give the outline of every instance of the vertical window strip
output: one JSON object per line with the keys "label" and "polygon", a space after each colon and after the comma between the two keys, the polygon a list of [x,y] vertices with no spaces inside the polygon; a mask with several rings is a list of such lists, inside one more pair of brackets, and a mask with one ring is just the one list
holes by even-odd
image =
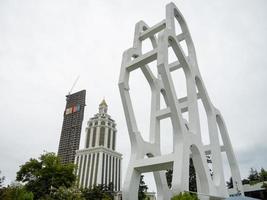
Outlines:
{"label": "vertical window strip", "polygon": [[109,156],[109,182],[108,185],[111,181],[111,156]]}
{"label": "vertical window strip", "polygon": [[115,145],[116,135],[116,131],[114,131],[113,134],[113,138],[112,149],[115,150]]}
{"label": "vertical window strip", "polygon": [[115,172],[114,174],[115,171],[114,164],[115,166],[114,157],[112,157],[112,161],[113,159],[112,164],[112,178],[113,186],[113,190],[114,192],[115,180],[114,182],[115,178],[114,179]]}
{"label": "vertical window strip", "polygon": [[106,158],[105,171],[105,185],[109,184],[107,183],[107,179],[108,175],[107,176],[108,170],[108,156],[106,153]]}
{"label": "vertical window strip", "polygon": [[90,166],[91,158],[91,154],[89,154],[88,162],[87,167],[86,180],[85,187],[88,187],[88,181],[90,174]]}
{"label": "vertical window strip", "polygon": [[119,182],[118,187],[119,192],[120,190],[120,184],[121,176],[120,178],[121,174],[120,171],[121,173],[121,160],[119,158],[119,180],[118,184]]}
{"label": "vertical window strip", "polygon": [[[75,163],[76,166],[78,166],[79,158],[79,156],[76,156]],[[74,173],[77,177],[78,167],[76,167]]]}
{"label": "vertical window strip", "polygon": [[83,157],[84,156],[80,155],[80,161],[78,167],[78,184],[79,186],[81,172],[82,164]]}
{"label": "vertical window strip", "polygon": [[99,153],[97,153],[96,162],[95,168],[96,166],[95,170],[96,168],[95,172],[94,183],[94,185],[97,185],[97,178],[98,172],[99,158]]}
{"label": "vertical window strip", "polygon": [[81,179],[82,177],[81,182],[81,188],[83,188],[83,185],[85,174],[86,163],[87,155],[84,156],[83,169],[82,175]]}
{"label": "vertical window strip", "polygon": [[88,128],[87,133],[86,144],[86,148],[88,148],[90,143],[90,136],[91,128]]}
{"label": "vertical window strip", "polygon": [[99,146],[104,146],[104,141],[105,131],[105,127],[101,127],[100,129],[100,133]]}
{"label": "vertical window strip", "polygon": [[118,176],[117,178],[118,174],[117,172],[118,170],[118,165],[117,161],[118,163],[118,158],[115,158],[115,182],[114,187],[115,191],[119,191],[117,190],[118,182],[117,184],[118,178]]}
{"label": "vertical window strip", "polygon": [[104,174],[105,164],[104,166],[105,162],[105,155],[106,154],[102,153],[102,168],[101,179],[101,183],[103,186],[104,182]]}
{"label": "vertical window strip", "polygon": [[96,144],[95,145],[96,141],[96,127],[93,128],[93,133],[92,146],[93,148]]}
{"label": "vertical window strip", "polygon": [[111,129],[109,127],[108,134],[108,148],[110,148],[110,144],[111,140],[110,142],[111,138]]}
{"label": "vertical window strip", "polygon": [[93,182],[92,178],[93,179],[94,165],[95,158],[95,154],[93,154],[92,157],[92,161],[91,174],[90,179],[89,188],[92,188],[92,180]]}

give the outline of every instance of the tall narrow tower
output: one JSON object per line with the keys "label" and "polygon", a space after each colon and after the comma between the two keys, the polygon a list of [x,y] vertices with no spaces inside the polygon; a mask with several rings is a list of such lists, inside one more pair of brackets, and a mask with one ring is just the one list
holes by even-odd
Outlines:
{"label": "tall narrow tower", "polygon": [[74,163],[75,153],[75,151],[79,149],[80,142],[80,138],[82,125],[84,113],[85,101],[86,92],[87,91],[83,90],[72,94],[70,94],[66,96],[66,107],[65,107],[63,123],[61,134],[58,151],[58,155],[63,163]]}
{"label": "tall narrow tower", "polygon": [[103,185],[110,185],[112,182],[114,191],[120,191],[121,185],[121,163],[122,155],[116,151],[116,136],[117,132],[116,125],[115,121],[107,113],[108,107],[104,99],[99,106],[99,112],[89,119],[86,130],[86,134],[85,149],[80,150],[76,151],[75,164],[79,165],[77,171],[78,179],[78,183],[79,187],[84,188],[91,188],[96,185],[102,184]]}

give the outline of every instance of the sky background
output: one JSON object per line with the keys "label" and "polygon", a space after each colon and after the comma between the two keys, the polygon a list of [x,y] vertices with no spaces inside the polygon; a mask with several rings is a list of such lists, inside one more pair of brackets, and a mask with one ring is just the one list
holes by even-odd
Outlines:
{"label": "sky background", "polygon": [[[0,0],[0,106],[1,110],[0,121],[0,169],[6,178],[6,183],[13,181],[20,166],[32,157],[37,157],[45,151],[57,152],[63,118],[65,103],[65,97],[77,76],[81,76],[73,92],[86,89],[87,93],[86,107],[80,148],[84,148],[84,142],[86,122],[97,112],[99,104],[104,96],[109,106],[109,114],[116,120],[118,129],[117,150],[123,153],[123,165],[122,172],[124,177],[129,159],[130,147],[129,138],[117,84],[123,51],[132,46],[135,23],[142,19],[151,26],[164,19],[165,13],[165,5],[170,1],[160,0],[126,0],[100,0],[96,1],[90,0]],[[250,168],[267,168],[267,134],[267,90],[267,11],[267,0],[208,0],[204,1],[196,0],[181,0],[174,2],[185,17],[194,42],[201,74],[213,104],[220,110],[224,117],[240,168],[242,177],[246,177]],[[149,88],[141,74],[135,73],[130,82],[138,119],[140,131],[147,137],[148,123]],[[170,137],[163,136],[164,143],[162,147],[163,152],[170,152]],[[145,178],[151,190],[156,190],[150,173]],[[163,128],[169,124],[164,122]],[[202,130],[206,130],[205,124]]]}

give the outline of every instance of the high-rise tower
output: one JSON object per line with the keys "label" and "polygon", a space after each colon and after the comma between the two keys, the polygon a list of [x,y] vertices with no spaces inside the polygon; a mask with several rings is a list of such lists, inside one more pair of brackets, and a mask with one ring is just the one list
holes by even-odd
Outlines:
{"label": "high-rise tower", "polygon": [[75,153],[75,151],[79,149],[81,131],[84,113],[85,101],[86,92],[87,91],[83,90],[72,94],[70,94],[66,96],[66,105],[64,113],[64,117],[62,129],[61,134],[58,151],[58,155],[63,163],[74,163]]}
{"label": "high-rise tower", "polygon": [[99,106],[99,112],[93,116],[95,117],[90,118],[87,124],[86,132],[85,149],[80,150],[76,151],[75,164],[79,165],[78,166],[77,173],[79,179],[78,180],[79,187],[86,188],[91,188],[96,185],[100,184],[105,185],[113,184],[114,191],[120,191],[121,185],[121,163],[122,155],[116,151],[116,133],[117,135],[116,125],[115,121],[107,113],[108,107],[104,99]]}

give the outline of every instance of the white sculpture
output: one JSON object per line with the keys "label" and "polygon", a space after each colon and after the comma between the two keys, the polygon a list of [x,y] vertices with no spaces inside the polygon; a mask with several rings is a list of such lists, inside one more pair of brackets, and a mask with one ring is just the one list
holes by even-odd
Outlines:
{"label": "white sculpture", "polygon": [[[168,200],[175,194],[189,190],[189,158],[192,157],[197,177],[197,192],[200,199],[211,199],[216,198],[223,199],[228,197],[223,171],[222,159],[221,152],[226,152],[231,170],[234,186],[237,192],[243,193],[239,170],[223,118],[219,111],[211,102],[202,80],[198,67],[194,46],[186,23],[182,15],[172,2],[166,6],[166,19],[149,28],[143,21],[136,23],[133,47],[127,50],[123,54],[119,83],[119,87],[131,143],[131,156],[123,187],[123,200],[138,200],[138,187],[141,173],[153,172],[159,200]],[[129,83],[129,76],[132,71],[141,69],[149,84],[152,92],[151,105],[150,128],[150,138],[149,142],[144,141],[137,127],[134,111],[131,101]],[[161,155],[160,148],[160,120],[170,118],[172,124],[173,136],[173,152],[166,155]],[[187,96],[178,100],[171,74],[172,72],[182,68],[186,78]],[[208,121],[210,145],[203,145],[199,118],[198,103],[198,99],[202,101],[206,111]],[[164,170],[173,168],[172,188],[168,189]],[[142,42],[147,39],[151,41],[153,49],[145,54],[142,51]],[[178,60],[170,64],[168,60],[168,48],[172,48]],[[156,60],[158,73],[155,77],[148,65],[148,64]],[[211,177],[207,162],[206,155],[211,155],[213,176]],[[160,95],[163,95],[167,107],[164,109],[160,109]],[[182,32],[177,34],[175,30],[175,20],[177,20]],[[185,49],[179,44],[183,41],[186,42],[188,57],[185,53]],[[185,120],[182,116],[183,112],[188,112],[189,121]],[[224,144],[220,147],[219,134],[221,135]]]}

